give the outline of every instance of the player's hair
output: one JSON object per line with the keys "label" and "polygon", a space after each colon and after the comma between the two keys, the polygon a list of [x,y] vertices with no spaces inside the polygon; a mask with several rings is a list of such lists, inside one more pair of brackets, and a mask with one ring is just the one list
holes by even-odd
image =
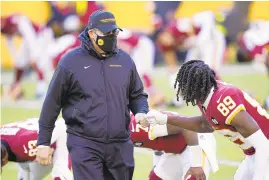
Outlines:
{"label": "player's hair", "polygon": [[177,94],[177,100],[179,100],[179,95],[180,93],[183,97],[183,101],[185,99],[187,106],[190,101],[194,107],[195,106],[197,102],[204,103],[207,97],[210,92],[213,86],[215,91],[218,87],[216,79],[216,75],[214,71],[206,64],[205,65],[204,61],[198,60],[192,60],[183,64],[181,68],[179,69],[174,86],[175,90],[176,89],[178,85]]}
{"label": "player's hair", "polygon": [[2,166],[4,163],[4,158],[8,152],[7,151],[7,150],[4,144],[1,143],[1,174],[2,172]]}

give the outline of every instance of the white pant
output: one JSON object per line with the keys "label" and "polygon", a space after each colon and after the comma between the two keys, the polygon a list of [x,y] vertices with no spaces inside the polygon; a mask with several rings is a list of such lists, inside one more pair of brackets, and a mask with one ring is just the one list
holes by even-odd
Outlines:
{"label": "white pant", "polygon": [[[60,119],[56,121],[52,136],[51,143],[52,144],[56,142],[56,148],[53,153],[53,164],[50,166],[42,166],[35,162],[19,163],[19,177],[18,175],[19,180],[40,180],[45,177],[51,172],[52,177],[54,178],[58,177],[62,180],[72,180],[73,176],[71,171],[68,167],[70,162],[69,159],[69,155],[68,150],[66,145],[67,137],[66,130],[66,126],[63,119]],[[37,120],[33,119],[31,120],[37,124]]]}
{"label": "white pant", "polygon": [[36,42],[35,49],[31,49],[29,43],[24,39],[23,38],[22,43],[19,48],[16,48],[16,46],[12,38],[6,38],[7,43],[7,47],[10,52],[13,61],[14,67],[23,69],[30,65],[31,62],[35,62],[39,68],[41,70],[45,73],[52,70],[52,63],[49,56],[48,55],[48,48],[52,42],[53,38],[53,33],[51,29],[47,28],[45,28],[45,29],[36,34],[36,38],[35,40]]}
{"label": "white pant", "polygon": [[141,36],[139,40],[138,45],[134,48],[132,53],[131,56],[136,65],[137,70],[139,74],[140,75],[142,76],[144,74],[149,74],[153,71],[154,65],[155,47],[153,42],[149,37],[145,36]]}
{"label": "white pant", "polygon": [[[251,180],[253,179],[254,171],[255,155],[251,155],[253,156],[246,156],[244,160],[243,160],[239,166],[239,167],[236,171],[235,175],[234,176],[234,180]],[[262,180],[269,180],[269,167],[267,168],[265,168],[265,170],[267,173],[266,178]]]}
{"label": "white pant", "polygon": [[[166,153],[161,156],[156,163],[157,164],[154,169],[154,171],[156,175],[164,180],[180,180],[180,177],[184,180],[184,177],[191,166],[190,162],[191,154],[189,146],[187,146],[187,148],[180,154],[178,154]],[[209,173],[211,172],[215,172],[218,170],[218,166],[216,156],[216,143],[215,136],[211,133],[197,133],[200,147],[204,150],[203,151],[202,157],[203,157],[202,164],[203,170],[208,180],[209,177]]]}
{"label": "white pant", "polygon": [[193,60],[203,60],[206,64],[210,65],[208,66],[217,72],[218,72],[223,62],[225,50],[225,38],[223,34],[218,30],[217,29],[213,29],[211,39],[203,43],[199,43],[199,44],[193,46],[188,52],[186,59],[186,61]]}
{"label": "white pant", "polygon": [[18,180],[41,180],[45,178],[52,170],[53,166],[51,165],[47,166],[43,166],[41,165],[37,162],[28,162],[24,163],[18,163],[19,172],[18,173]]}
{"label": "white pant", "polygon": [[[157,176],[164,180],[180,180],[180,179],[184,180],[184,177],[191,166],[190,161],[190,150],[188,146],[181,154],[178,154],[166,153],[162,155],[157,165],[155,166],[154,171]],[[203,156],[204,160],[203,167],[204,171],[207,178],[208,179],[210,171],[211,170],[209,162],[204,153]]]}

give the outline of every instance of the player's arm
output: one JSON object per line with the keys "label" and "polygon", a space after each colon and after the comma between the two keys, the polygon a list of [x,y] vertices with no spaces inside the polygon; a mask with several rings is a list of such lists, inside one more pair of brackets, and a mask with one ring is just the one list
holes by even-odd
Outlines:
{"label": "player's arm", "polygon": [[24,39],[26,41],[30,48],[29,50],[30,52],[31,59],[36,59],[38,55],[38,54],[35,53],[39,50],[36,50],[40,47],[37,44],[37,40],[36,33],[30,21],[27,17],[23,16],[18,16],[20,17],[15,17],[17,18],[16,20],[18,24],[18,28]]}
{"label": "player's arm", "polygon": [[203,158],[205,158],[205,154],[203,152],[201,147],[199,146],[198,137],[197,133],[195,132],[184,129],[182,131],[184,138],[190,149],[191,155],[191,166],[187,173],[186,172],[185,178],[189,176],[193,176],[197,179],[201,180],[206,179],[206,177],[202,168],[203,164]]}
{"label": "player's arm", "polygon": [[151,110],[147,115],[147,121],[151,124],[168,124],[180,127],[191,131],[204,133],[209,132],[213,132],[214,130],[207,121],[205,117],[203,115],[199,116],[192,117],[188,117],[177,115],[170,115],[164,114],[156,110]]}
{"label": "player's arm", "polygon": [[189,117],[180,116],[176,116],[172,115],[173,116],[168,116],[167,121],[167,123],[176,126],[178,126],[185,129],[196,132],[205,133],[209,133],[214,131],[214,130],[203,115],[199,116]]}
{"label": "player's arm", "polygon": [[259,180],[264,178],[266,172],[266,168],[268,168],[269,164],[269,150],[268,152],[269,146],[269,142],[261,130],[256,122],[245,110],[241,111],[232,119],[230,124],[234,127],[235,127],[238,132],[245,138],[248,143],[252,145],[255,149],[255,165],[252,167],[255,167],[254,172],[254,176],[253,180]]}

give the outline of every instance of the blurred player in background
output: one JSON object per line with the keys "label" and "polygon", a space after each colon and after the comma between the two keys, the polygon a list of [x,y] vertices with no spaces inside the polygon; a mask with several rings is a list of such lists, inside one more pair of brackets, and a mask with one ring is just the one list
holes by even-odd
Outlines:
{"label": "blurred player in background", "polygon": [[[192,59],[203,59],[214,71],[218,72],[220,67],[223,62],[226,47],[225,40],[225,35],[220,29],[216,21],[216,16],[210,11],[206,11],[204,12],[196,13],[193,17],[189,18],[180,18],[176,20],[169,23],[166,27],[162,33],[160,33],[157,41],[164,54],[164,59],[170,70],[170,75],[169,82],[171,87],[173,87],[174,82],[176,75],[175,71],[177,59],[176,51],[188,51],[185,61],[188,61]],[[179,101],[173,99],[171,105],[181,107],[184,103],[180,97]]]}
{"label": "blurred player in background", "polygon": [[[249,29],[244,32],[239,36],[238,41],[238,45],[239,47],[237,53],[237,58],[239,62],[252,62],[260,64],[264,64],[268,71],[269,73],[269,21],[256,21],[251,23]],[[264,107],[269,110],[269,95],[264,102]]]}
{"label": "blurred player in background", "polygon": [[78,39],[79,31],[81,27],[81,23],[78,17],[76,16],[71,15],[65,19],[61,25],[60,29],[63,29],[60,31],[64,32],[61,36],[57,37],[54,38],[52,42],[48,48],[48,55],[54,70],[57,66],[60,60],[65,53],[70,50],[80,45],[80,41]]}
{"label": "blurred player in background", "polygon": [[66,19],[70,17],[76,17],[78,18],[76,14],[76,7],[74,6],[74,2],[67,2],[59,1],[61,2],[54,1],[50,1],[52,2],[48,2],[50,9],[50,13],[51,15],[46,25],[49,27],[51,27],[55,35],[55,37],[58,37],[64,34],[65,33],[64,31],[63,24]]}
{"label": "blurred player in background", "polygon": [[90,15],[94,12],[98,10],[105,10],[105,8],[103,6],[101,1],[77,1],[79,2],[75,2],[76,9],[76,13],[79,17],[82,24],[82,27],[85,28],[87,26]]}
{"label": "blurred player in background", "polygon": [[42,166],[37,162],[35,162],[36,154],[37,149],[36,148],[38,129],[38,118],[33,118],[23,121],[14,123],[6,124],[0,128],[1,142],[1,167],[5,166],[9,161],[17,162],[19,167],[18,180],[40,180],[46,177],[50,172],[54,180],[71,180],[73,179],[71,171],[71,163],[69,159],[68,152],[66,145],[67,134],[66,133],[66,127],[63,119],[59,119],[56,123],[53,133],[51,143],[51,147],[52,165],[46,166]]}
{"label": "blurred player in background", "polygon": [[[149,180],[177,180],[181,179],[183,180],[191,174],[194,176],[186,178],[192,180],[203,180],[208,179],[210,171],[216,172],[218,170],[218,166],[216,158],[216,147],[215,138],[212,133],[202,134],[197,135],[197,133],[182,129],[174,126],[168,125],[157,125],[152,127],[144,125],[140,121],[141,125],[136,123],[138,122],[132,114],[130,126],[131,134],[131,138],[135,146],[145,148],[149,148],[154,150],[161,151],[165,152],[158,161],[154,163],[154,167],[149,176]],[[178,114],[173,112],[163,112],[166,114]]]}
{"label": "blurred player in background", "polygon": [[152,124],[169,124],[178,126],[196,132],[212,132],[213,129],[220,133],[239,146],[245,154],[245,160],[243,160],[236,172],[234,178],[236,180],[269,180],[269,175],[268,171],[269,163],[269,115],[260,105],[256,100],[251,98],[248,94],[237,88],[229,84],[216,80],[216,75],[214,71],[202,61],[198,60],[193,60],[183,64],[178,73],[175,85],[178,89],[177,94],[181,94],[186,103],[190,103],[194,106],[198,106],[202,114],[201,116],[189,117],[180,116],[163,114],[155,110],[148,113],[148,121]]}
{"label": "blurred player in background", "polygon": [[80,41],[78,39],[78,34],[76,33],[70,33],[72,34],[67,34],[55,39],[53,46],[50,49],[50,51],[53,67],[55,70],[57,66],[63,55],[67,53],[70,50],[80,45]]}
{"label": "blurred player in background", "polygon": [[[45,96],[47,83],[45,75],[46,71],[50,71],[51,67],[48,59],[47,52],[47,48],[53,38],[53,33],[51,29],[44,26],[42,27],[39,26],[30,21],[27,17],[19,14],[15,14],[5,17],[1,17],[1,31],[5,36],[6,41],[8,49],[12,57],[15,69],[15,79],[10,88],[9,92],[11,96],[15,99],[17,99],[23,95],[21,87],[21,80],[24,72],[30,65],[36,73],[38,77],[36,93],[36,97],[41,97]],[[22,38],[22,43],[18,51],[13,40],[14,36],[18,36]]]}
{"label": "blurred player in background", "polygon": [[145,90],[149,95],[149,104],[151,107],[155,107],[159,105],[161,105],[165,103],[165,98],[164,96],[153,84],[152,78],[154,66],[155,48],[154,42],[148,37],[146,35],[142,34],[134,33],[126,29],[123,29],[123,32],[119,33],[118,38],[118,44],[119,48],[130,54],[136,65],[137,70],[144,84]]}

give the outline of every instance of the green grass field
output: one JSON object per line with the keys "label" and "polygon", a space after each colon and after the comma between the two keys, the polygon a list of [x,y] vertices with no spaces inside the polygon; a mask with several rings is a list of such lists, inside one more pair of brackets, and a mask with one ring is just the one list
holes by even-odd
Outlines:
{"label": "green grass field", "polygon": [[[224,81],[231,83],[243,89],[253,93],[257,98],[262,103],[269,91],[268,80],[266,76],[267,75],[257,74],[255,75],[233,76],[228,76],[222,77]],[[233,161],[240,161],[245,157],[239,148],[227,140],[217,134],[216,133],[217,143],[217,153],[218,159],[221,159]],[[26,118],[35,117],[39,117],[40,110],[36,110],[20,108],[15,108],[5,107],[2,103],[1,114],[2,124],[4,124],[20,120],[24,120]],[[136,165],[135,168],[134,180],[144,180],[148,179],[148,175],[152,167],[152,156],[147,154],[136,153],[135,156]],[[236,167],[220,164],[220,170],[216,173],[211,175],[209,180],[232,180]],[[14,163],[10,163],[4,167],[1,176],[1,180],[11,180],[16,179],[17,173],[16,165]],[[154,80],[157,86],[166,94],[170,100],[174,95],[173,91],[169,88],[168,83],[165,77],[159,76],[155,76]],[[188,115],[195,115],[199,114],[198,108],[190,107],[191,106],[180,109],[171,108],[166,110],[176,111],[183,114]],[[34,84],[31,82],[24,82],[24,88],[26,91],[26,99],[32,99],[34,91]],[[46,180],[50,180],[49,176]]]}

